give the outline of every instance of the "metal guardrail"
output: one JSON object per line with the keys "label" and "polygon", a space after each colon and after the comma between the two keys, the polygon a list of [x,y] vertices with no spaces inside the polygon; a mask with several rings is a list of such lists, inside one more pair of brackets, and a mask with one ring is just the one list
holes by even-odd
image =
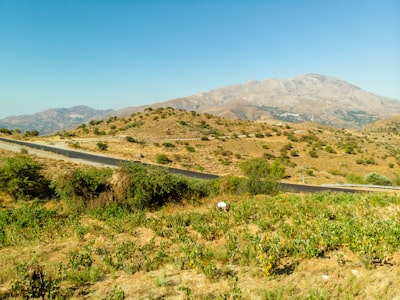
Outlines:
{"label": "metal guardrail", "polygon": [[389,186],[375,185],[357,184],[323,184],[320,186],[327,187],[349,187],[358,188],[377,189],[387,189],[396,190],[400,190],[400,187],[396,186]]}

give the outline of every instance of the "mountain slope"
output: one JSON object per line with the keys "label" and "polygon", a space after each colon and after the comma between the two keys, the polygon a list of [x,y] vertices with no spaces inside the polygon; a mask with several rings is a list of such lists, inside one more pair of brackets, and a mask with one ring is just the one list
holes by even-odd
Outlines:
{"label": "mountain slope", "polygon": [[247,83],[219,88],[205,92],[152,105],[153,107],[168,106],[179,109],[192,110],[199,112],[206,112],[220,116],[256,120],[276,119],[294,122],[312,121],[323,124],[339,127],[347,127],[360,128],[375,121],[400,113],[400,101],[375,95],[339,79],[317,74],[306,74],[286,79],[273,79],[262,81],[251,81]]}
{"label": "mountain slope", "polygon": [[113,112],[110,110],[98,110],[85,106],[76,106],[69,108],[49,109],[42,112],[30,115],[14,116],[5,118],[0,120],[0,127],[11,129],[20,129],[21,131],[32,130],[37,130],[42,135],[51,133],[65,129],[75,127],[92,119],[97,118],[101,118],[104,114]]}

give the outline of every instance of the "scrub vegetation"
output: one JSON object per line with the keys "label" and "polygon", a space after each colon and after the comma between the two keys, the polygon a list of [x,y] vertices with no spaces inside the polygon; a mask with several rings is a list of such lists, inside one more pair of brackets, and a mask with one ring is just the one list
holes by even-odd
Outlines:
{"label": "scrub vegetation", "polygon": [[[1,185],[0,244],[2,271],[0,278],[2,298],[35,298],[150,299],[159,298],[182,299],[308,299],[312,298],[325,299],[383,297],[388,299],[398,297],[400,232],[399,198],[395,195],[378,193],[297,195],[279,192],[279,182],[284,175],[285,167],[277,162],[271,163],[257,158],[244,161],[241,165],[243,176],[226,176],[210,181],[191,179],[172,174],[159,167],[145,167],[137,163],[127,163],[115,169],[72,166],[49,179],[45,176],[47,166],[26,154],[11,154],[2,159],[0,170],[1,178],[6,178],[11,164],[14,168],[13,179],[19,193],[5,184]],[[32,181],[47,182],[49,193],[43,196],[28,183]],[[230,211],[218,211],[214,205],[222,199],[230,204]]]}
{"label": "scrub vegetation", "polygon": [[[157,163],[161,166],[145,166],[133,160],[115,168],[97,167],[39,157],[26,150],[17,153],[0,151],[0,298],[21,299],[43,298],[48,299],[395,299],[400,297],[400,197],[393,191],[380,192],[297,194],[280,191],[281,181],[297,182],[298,177],[316,183],[320,181],[395,186],[399,181],[396,170],[400,160],[397,127],[391,122],[368,128],[363,133],[333,128],[294,124],[279,126],[221,118],[206,114],[164,108],[147,110],[127,118],[113,117],[106,121],[93,121],[63,135],[74,149],[83,149],[127,157],[135,152],[139,161]],[[191,179],[167,172],[164,165],[221,174],[216,180]],[[229,211],[217,210],[216,205],[220,200],[229,203]],[[60,136],[47,137],[49,143],[57,143]]]}

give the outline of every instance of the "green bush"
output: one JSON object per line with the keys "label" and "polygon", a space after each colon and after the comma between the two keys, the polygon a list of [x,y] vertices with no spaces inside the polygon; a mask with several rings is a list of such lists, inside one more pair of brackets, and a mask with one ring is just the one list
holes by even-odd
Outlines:
{"label": "green bush", "polygon": [[28,156],[21,155],[19,156],[6,158],[0,165],[0,190],[7,192],[16,199],[31,198],[48,198],[53,195],[53,191],[50,187],[50,181],[45,178],[40,172],[42,169],[42,165]]}
{"label": "green bush", "polygon": [[188,152],[195,152],[195,148],[193,146],[187,145],[185,147]]}
{"label": "green bush", "polygon": [[129,177],[128,191],[127,192],[128,202],[135,207],[140,209],[149,208],[154,208],[159,207],[169,202],[178,202],[185,198],[202,197],[208,195],[208,188],[206,182],[199,180],[190,179],[168,172],[167,169],[153,166],[146,166],[133,162],[127,162],[122,167],[122,172],[125,172]]}
{"label": "green bush", "polygon": [[266,160],[262,158],[254,158],[245,161],[240,164],[240,167],[245,176],[248,177],[248,191],[252,194],[275,194],[279,192],[280,186],[280,181],[283,177],[285,172],[285,167],[277,159],[271,164]]}
{"label": "green bush", "polygon": [[230,175],[226,176],[224,176],[219,178],[217,182],[217,189],[216,193],[226,193],[236,195],[242,195],[247,193],[248,191],[248,180],[247,178]]}
{"label": "green bush", "polygon": [[108,168],[102,169],[93,168],[88,170],[75,170],[65,175],[60,176],[53,185],[55,186],[57,195],[61,197],[61,199],[65,200],[68,207],[73,211],[78,212],[82,212],[88,208],[88,204],[96,199],[102,193],[111,189],[108,180],[112,174],[112,170]]}
{"label": "green bush", "polygon": [[317,158],[318,156],[317,152],[314,150],[310,150],[309,152],[309,156],[313,158]]}
{"label": "green bush", "polygon": [[387,186],[392,186],[393,184],[393,183],[390,179],[383,175],[376,173],[373,172],[368,174],[364,177],[364,181],[369,184]]}
{"label": "green bush", "polygon": [[167,164],[171,162],[172,162],[168,157],[167,155],[163,154],[158,154],[156,157],[156,162],[160,164]]}
{"label": "green bush", "polygon": [[126,140],[131,143],[136,143],[137,142],[136,139],[130,136],[126,136]]}
{"label": "green bush", "polygon": [[338,153],[330,146],[326,146],[325,149],[326,152],[336,154],[334,153]]}
{"label": "green bush", "polygon": [[362,176],[357,174],[351,173],[352,174],[348,174],[346,177],[347,182],[354,184],[365,184],[365,182]]}
{"label": "green bush", "polygon": [[99,142],[98,141],[97,146],[100,150],[104,151],[108,149],[108,144],[103,142]]}

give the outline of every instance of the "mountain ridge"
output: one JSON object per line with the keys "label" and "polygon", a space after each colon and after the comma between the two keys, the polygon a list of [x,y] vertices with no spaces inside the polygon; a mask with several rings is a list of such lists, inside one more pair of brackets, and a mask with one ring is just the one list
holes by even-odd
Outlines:
{"label": "mountain ridge", "polygon": [[127,117],[148,107],[168,107],[211,114],[227,118],[238,118],[247,120],[295,122],[295,123],[312,122],[335,127],[354,128],[360,129],[376,121],[400,114],[400,101],[386,97],[379,96],[338,78],[314,73],[308,73],[284,79],[275,78],[264,80],[252,80],[244,83],[216,88],[184,97],[172,99],[162,102],[139,106],[131,106],[117,110],[97,110],[83,106],[78,107],[94,110],[83,115],[81,119],[79,112],[75,117],[71,117],[70,111],[61,109],[54,111],[50,110],[32,115],[16,117],[10,117],[0,120],[0,127],[17,128],[24,130],[37,129],[42,134],[49,133],[86,123],[95,118],[105,119],[111,116]]}
{"label": "mountain ridge", "polygon": [[[335,127],[357,128],[359,129],[378,120],[400,114],[400,101],[371,93],[345,81],[334,77],[313,73],[309,73],[284,79],[251,80],[245,83],[217,88],[187,96],[149,105],[154,108],[171,106],[176,109],[192,110],[197,112],[208,113],[223,117],[265,121],[274,120],[297,123],[310,121]],[[115,112],[121,116],[140,111],[147,106],[129,107]]]}

